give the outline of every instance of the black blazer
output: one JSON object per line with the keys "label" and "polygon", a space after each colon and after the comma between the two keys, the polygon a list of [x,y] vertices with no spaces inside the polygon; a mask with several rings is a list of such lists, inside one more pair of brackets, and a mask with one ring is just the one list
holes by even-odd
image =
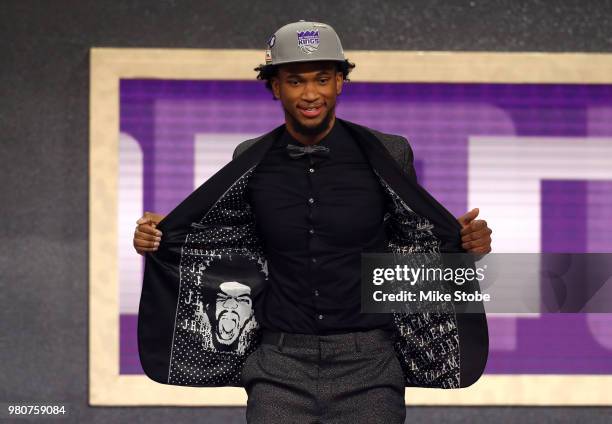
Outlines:
{"label": "black blazer", "polygon": [[[254,223],[254,215],[246,199],[247,183],[255,168],[284,129],[284,125],[260,137],[241,143],[234,153],[234,159],[190,195],[157,225],[164,235],[157,252],[147,254],[138,321],[138,343],[141,362],[146,375],[160,383],[190,386],[241,386],[241,367],[246,357],[260,344],[260,331],[252,310],[252,301],[264,291],[267,283],[267,262]],[[461,313],[459,308],[452,304],[436,312],[414,314],[394,313],[394,326],[396,335],[395,350],[404,373],[406,386],[449,388],[467,387],[477,381],[484,370],[488,354],[488,331],[483,307],[476,313]],[[397,253],[424,252],[428,253],[461,252],[460,225],[452,215],[416,182],[410,146],[404,137],[384,134],[341,119],[365,153],[387,196],[389,203],[390,249]],[[229,321],[222,300],[232,296],[241,305]]]}

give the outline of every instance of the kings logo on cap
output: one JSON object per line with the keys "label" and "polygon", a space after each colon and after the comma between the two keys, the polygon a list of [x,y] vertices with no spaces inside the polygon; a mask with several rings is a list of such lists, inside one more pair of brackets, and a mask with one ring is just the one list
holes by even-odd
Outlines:
{"label": "kings logo on cap", "polygon": [[310,54],[317,50],[319,46],[320,39],[319,38],[319,29],[315,30],[298,31],[297,34],[298,47],[306,54]]}

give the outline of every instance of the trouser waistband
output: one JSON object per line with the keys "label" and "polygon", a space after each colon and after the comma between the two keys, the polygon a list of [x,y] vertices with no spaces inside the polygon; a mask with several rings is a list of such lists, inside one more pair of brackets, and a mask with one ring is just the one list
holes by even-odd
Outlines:
{"label": "trouser waistband", "polygon": [[359,352],[362,348],[368,350],[392,342],[395,334],[390,330],[374,329],[374,330],[327,335],[316,335],[275,332],[267,330],[263,330],[262,339],[262,344],[267,344],[276,345],[280,350],[284,347],[311,349],[318,349],[333,348],[335,346],[343,347],[354,346],[355,350]]}

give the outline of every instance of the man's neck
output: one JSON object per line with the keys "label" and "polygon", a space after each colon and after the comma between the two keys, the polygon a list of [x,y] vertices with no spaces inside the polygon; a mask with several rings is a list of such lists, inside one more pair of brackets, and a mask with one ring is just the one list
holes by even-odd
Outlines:
{"label": "man's neck", "polygon": [[330,133],[336,121],[335,115],[331,117],[328,128],[321,132],[317,134],[311,135],[307,135],[297,132],[293,127],[290,122],[286,121],[286,128],[290,135],[296,140],[302,144],[307,145],[311,145],[316,144],[319,142]]}

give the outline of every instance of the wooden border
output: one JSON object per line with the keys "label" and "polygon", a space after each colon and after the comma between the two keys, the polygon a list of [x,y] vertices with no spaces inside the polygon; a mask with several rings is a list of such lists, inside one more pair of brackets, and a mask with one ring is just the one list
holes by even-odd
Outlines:
{"label": "wooden border", "polygon": [[[210,79],[254,80],[254,66],[263,62],[263,52],[251,50],[131,49],[92,48],[90,59],[90,103],[89,214],[89,286],[89,403],[93,405],[246,406],[246,394],[242,388],[190,388],[158,384],[144,376],[119,376],[119,300],[117,248],[117,207],[119,112],[119,82],[120,78]],[[358,65],[350,79],[354,81],[385,82],[558,83],[612,84],[612,54],[554,53],[489,53],[455,52],[351,51],[345,55]],[[586,375],[484,375],[473,387],[457,390],[407,389],[406,398],[408,405],[612,405],[612,376]]]}

